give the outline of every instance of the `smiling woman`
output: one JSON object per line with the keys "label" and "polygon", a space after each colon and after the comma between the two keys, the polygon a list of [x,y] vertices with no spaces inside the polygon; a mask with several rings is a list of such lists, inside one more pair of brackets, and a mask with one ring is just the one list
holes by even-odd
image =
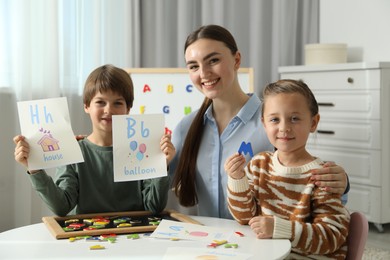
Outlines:
{"label": "smiling woman", "polygon": [[209,25],[200,27],[188,35],[185,45],[185,58],[189,74],[192,82],[205,96],[203,103],[199,110],[195,111],[181,120],[173,133],[173,142],[177,150],[177,155],[172,162],[169,170],[173,180],[173,185],[180,204],[187,207],[198,204],[199,215],[227,218],[232,218],[228,210],[226,192],[227,178],[223,168],[223,164],[227,155],[240,149],[242,142],[249,143],[255,153],[264,150],[273,150],[272,145],[268,142],[260,121],[260,101],[255,94],[248,94],[243,91],[238,80],[237,73],[241,63],[241,54],[231,33],[223,27],[216,25]]}

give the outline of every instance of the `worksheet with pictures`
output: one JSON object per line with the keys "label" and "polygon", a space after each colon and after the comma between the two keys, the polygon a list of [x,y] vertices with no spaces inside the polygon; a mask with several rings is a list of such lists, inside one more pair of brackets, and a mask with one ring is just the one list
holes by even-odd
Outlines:
{"label": "worksheet with pictures", "polygon": [[160,141],[165,131],[164,126],[165,123],[163,114],[147,114],[143,115],[117,115],[113,116],[113,143],[114,165],[114,182],[141,180],[167,176],[167,167],[166,158],[160,148]]}
{"label": "worksheet with pictures", "polygon": [[28,159],[29,170],[43,169],[76,163],[84,161],[81,151],[71,127],[67,101],[65,97],[55,98],[26,101],[17,102],[18,111],[21,130],[21,134],[25,137],[30,147],[30,151]]}
{"label": "worksheet with pictures", "polygon": [[166,238],[171,239],[173,238],[191,240],[204,241],[206,242],[216,240],[224,240],[229,241],[234,234],[233,230],[224,228],[217,227],[213,227],[189,223],[185,223],[169,220],[162,220],[155,231],[152,233],[151,237],[160,238]]}
{"label": "worksheet with pictures", "polygon": [[207,248],[185,247],[169,247],[166,251],[163,260],[181,260],[185,259],[190,260],[231,260],[245,260],[250,259],[254,255],[239,252],[231,250],[227,251],[226,249],[213,249]]}

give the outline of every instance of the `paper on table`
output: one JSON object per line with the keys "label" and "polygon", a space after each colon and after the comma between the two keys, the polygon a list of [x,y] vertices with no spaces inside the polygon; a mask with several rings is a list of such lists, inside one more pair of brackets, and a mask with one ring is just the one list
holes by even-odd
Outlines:
{"label": "paper on table", "polygon": [[21,130],[21,134],[26,137],[30,147],[30,151],[28,159],[28,165],[30,170],[44,169],[74,163],[83,162],[84,160],[81,151],[71,127],[67,101],[65,97],[55,98],[17,102]]}
{"label": "paper on table", "polygon": [[236,252],[235,249],[231,250],[227,249],[211,249],[207,248],[175,247],[171,247],[166,249],[167,250],[164,256],[163,260],[184,260],[182,259],[191,260],[202,260],[200,259],[207,260],[247,260],[254,255],[249,254]]}
{"label": "paper on table", "polygon": [[151,237],[162,238],[174,238],[191,240],[206,241],[211,243],[215,240],[228,240],[234,235],[234,231],[230,229],[219,228],[200,225],[182,222],[174,221],[163,219],[155,230],[151,235]]}

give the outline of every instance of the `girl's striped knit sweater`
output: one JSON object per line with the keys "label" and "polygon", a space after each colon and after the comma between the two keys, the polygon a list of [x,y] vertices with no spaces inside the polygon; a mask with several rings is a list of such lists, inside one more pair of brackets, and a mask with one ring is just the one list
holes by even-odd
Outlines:
{"label": "girl's striped knit sweater", "polygon": [[274,229],[273,238],[284,238],[291,240],[292,250],[289,259],[345,259],[347,250],[346,241],[349,223],[349,213],[342,204],[339,195],[327,192],[317,186],[310,180],[311,174],[310,170],[322,167],[323,162],[318,158],[309,163],[299,167],[285,167],[279,163],[276,153],[264,152],[255,155],[245,168],[246,177],[238,180],[228,177],[228,203],[230,212],[237,221],[242,224],[247,224],[252,217],[260,215],[267,216],[274,216]]}

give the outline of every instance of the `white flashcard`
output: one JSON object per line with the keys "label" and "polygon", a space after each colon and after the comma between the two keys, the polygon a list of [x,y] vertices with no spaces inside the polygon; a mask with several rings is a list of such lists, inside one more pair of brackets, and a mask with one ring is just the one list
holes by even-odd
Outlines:
{"label": "white flashcard", "polygon": [[141,180],[167,176],[167,167],[166,158],[160,147],[160,140],[164,133],[165,129],[165,122],[163,114],[147,114],[142,115],[116,115],[112,117],[113,121],[113,143],[114,165],[114,182]]}
{"label": "white flashcard", "polygon": [[162,238],[167,238],[172,239],[172,238],[192,240],[213,242],[214,239],[219,241],[224,240],[229,241],[234,234],[233,230],[222,228],[206,226],[189,223],[174,221],[163,219],[160,223],[156,229],[151,235],[151,237]]}
{"label": "white flashcard", "polygon": [[45,169],[84,161],[80,147],[71,128],[67,99],[64,97],[56,98],[17,102],[21,133],[26,139],[30,147],[30,151],[28,159],[28,166],[30,170]]}
{"label": "white flashcard", "polygon": [[180,260],[184,259],[189,260],[246,260],[253,256],[253,255],[245,253],[240,253],[234,250],[224,249],[197,248],[189,247],[169,247],[166,251],[163,260]]}

